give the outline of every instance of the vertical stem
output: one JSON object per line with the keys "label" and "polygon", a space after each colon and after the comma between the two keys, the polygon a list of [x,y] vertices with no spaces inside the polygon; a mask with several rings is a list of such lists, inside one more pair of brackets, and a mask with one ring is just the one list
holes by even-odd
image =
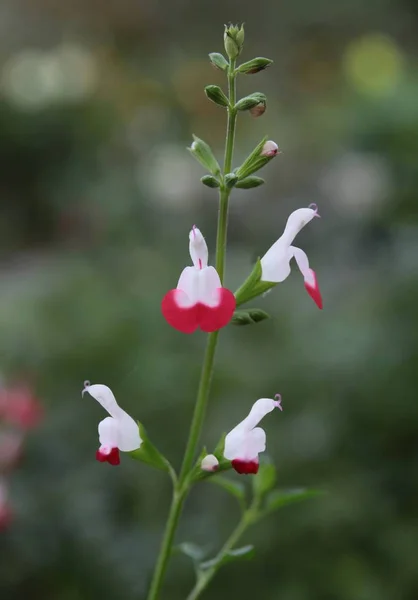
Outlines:
{"label": "vertical stem", "polygon": [[[162,586],[178,523],[188,491],[186,479],[189,472],[192,467],[206,411],[209,394],[219,330],[207,335],[208,336],[195,407],[178,483],[175,488],[159,555],[152,580],[147,600],[157,600]],[[224,275],[227,237],[228,206],[230,190],[223,184],[220,190],[216,252],[216,268],[222,283]],[[232,163],[234,144],[236,120],[235,99],[236,101],[235,60],[231,60],[228,76],[229,101],[227,131],[224,162],[224,175],[230,172]]]}

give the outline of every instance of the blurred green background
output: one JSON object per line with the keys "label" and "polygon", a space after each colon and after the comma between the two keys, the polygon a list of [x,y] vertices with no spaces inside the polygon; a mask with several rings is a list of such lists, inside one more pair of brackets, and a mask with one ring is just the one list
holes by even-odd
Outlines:
{"label": "blurred green background", "polygon": [[[284,152],[265,168],[266,186],[255,190],[234,192],[231,203],[226,284],[234,290],[248,274],[254,260],[280,236],[290,211],[316,201],[323,216],[300,233],[296,244],[306,250],[319,277],[325,308],[320,313],[305,292],[298,271],[257,304],[275,317],[254,327],[227,327],[222,333],[209,412],[202,442],[213,448],[220,435],[242,419],[255,399],[281,392],[285,411],[265,419],[269,452],[277,466],[281,487],[314,486],[329,490],[327,496],[286,508],[246,535],[243,541],[255,543],[258,557],[251,563],[226,566],[203,597],[278,600],[415,600],[418,596],[417,371],[418,367],[417,302],[418,79],[416,68],[418,9],[413,0],[362,0],[273,2],[93,0],[2,0],[0,7],[0,367],[4,384],[29,381],[44,409],[42,424],[28,433],[21,463],[6,478],[14,520],[0,532],[0,597],[5,600],[144,599],[168,507],[171,486],[165,476],[124,457],[119,469],[96,462],[97,424],[105,413],[93,400],[80,394],[85,379],[109,385],[124,408],[144,423],[153,441],[178,465],[181,458],[199,376],[205,334],[185,336],[168,327],[160,313],[160,301],[188,260],[188,231],[195,222],[205,234],[213,256],[216,228],[217,194],[199,184],[203,171],[185,149],[195,132],[222,154],[226,113],[205,99],[203,85],[224,82],[207,60],[208,52],[223,52],[223,24],[231,20],[246,22],[244,61],[261,54],[275,60],[269,71],[239,79],[239,95],[260,90],[268,95],[268,110],[261,119],[239,116],[235,167],[266,133]],[[234,500],[213,485],[200,484],[191,495],[176,539],[205,544],[215,553],[238,519]],[[172,559],[163,599],[183,600],[191,586],[193,571],[185,556]]]}

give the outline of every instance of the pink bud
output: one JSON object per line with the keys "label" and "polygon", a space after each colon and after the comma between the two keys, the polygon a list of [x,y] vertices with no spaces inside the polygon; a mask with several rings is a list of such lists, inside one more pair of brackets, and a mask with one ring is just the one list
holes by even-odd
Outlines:
{"label": "pink bud", "polygon": [[211,472],[215,472],[218,468],[219,466],[219,462],[217,458],[212,454],[208,454],[210,455],[205,456],[202,461],[201,464],[201,469],[205,471]]}
{"label": "pink bud", "polygon": [[266,110],[266,103],[264,102],[260,102],[260,103],[253,107],[249,111],[252,116],[256,118],[262,116]]}
{"label": "pink bud", "polygon": [[270,157],[271,157],[275,156],[279,151],[278,146],[274,141],[268,140],[264,145],[262,149],[261,156]]}

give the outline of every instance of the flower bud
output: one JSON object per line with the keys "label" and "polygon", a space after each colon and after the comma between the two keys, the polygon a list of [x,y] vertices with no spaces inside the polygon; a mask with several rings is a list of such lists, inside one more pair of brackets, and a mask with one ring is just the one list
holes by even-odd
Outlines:
{"label": "flower bud", "polygon": [[248,308],[250,309],[239,310],[235,310],[231,323],[237,325],[243,325],[254,324],[270,318],[269,314],[262,310],[257,308]]}
{"label": "flower bud", "polygon": [[219,462],[215,455],[211,454],[205,456],[201,462],[201,469],[205,471],[212,472],[214,472],[218,470],[219,466]]}
{"label": "flower bud", "polygon": [[201,178],[201,182],[208,187],[213,188],[217,188],[221,187],[219,182],[214,176],[210,175],[205,175]]}
{"label": "flower bud", "polygon": [[222,54],[218,53],[210,53],[209,56],[211,62],[214,67],[220,70],[225,71],[228,69],[229,64],[228,62]]}
{"label": "flower bud", "polygon": [[266,103],[264,102],[260,102],[259,104],[250,109],[250,114],[255,118],[262,116],[266,110]]}
{"label": "flower bud", "polygon": [[278,154],[279,151],[278,146],[274,141],[269,140],[267,141],[266,141],[263,147],[261,152],[261,156],[268,157],[273,157]]}
{"label": "flower bud", "polygon": [[205,87],[205,91],[207,98],[216,104],[224,107],[228,107],[229,103],[228,99],[220,87],[216,85],[209,85]]}
{"label": "flower bud", "polygon": [[240,28],[237,24],[236,26],[230,25],[226,25],[224,35],[224,43],[225,49],[227,54],[230,59],[236,59],[239,55],[241,53],[244,41],[244,29],[243,24]]}
{"label": "flower bud", "polygon": [[243,74],[254,74],[259,72],[265,69],[270,65],[271,65],[273,61],[269,59],[261,57],[258,57],[240,65],[237,70]]}
{"label": "flower bud", "polygon": [[238,176],[234,173],[230,173],[226,175],[225,176],[225,183],[227,188],[231,189],[236,184],[238,180]]}
{"label": "flower bud", "polygon": [[198,161],[214,175],[218,175],[220,172],[220,167],[209,145],[198,137],[193,135],[194,140],[190,148],[187,148],[190,152]]}
{"label": "flower bud", "polygon": [[236,187],[240,189],[249,189],[258,187],[264,184],[265,183],[264,179],[261,178],[256,176],[251,176],[237,182],[235,187]]}
{"label": "flower bud", "polygon": [[250,110],[256,107],[261,104],[266,105],[266,96],[262,93],[256,92],[239,100],[235,106],[236,109],[241,111]]}

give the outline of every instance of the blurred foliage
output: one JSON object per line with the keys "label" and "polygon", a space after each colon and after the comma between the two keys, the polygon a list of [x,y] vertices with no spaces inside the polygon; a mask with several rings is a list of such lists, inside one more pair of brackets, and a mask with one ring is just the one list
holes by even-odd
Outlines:
{"label": "blurred foliage", "polygon": [[[316,201],[323,218],[305,229],[297,242],[307,251],[320,280],[325,306],[319,313],[305,292],[298,272],[259,303],[273,318],[248,328],[228,327],[222,334],[211,403],[203,441],[211,448],[257,398],[282,393],[284,412],[266,423],[269,453],[278,467],[280,487],[314,486],[328,491],[327,495],[279,511],[245,536],[258,550],[254,562],[226,566],[206,594],[206,598],[261,598],[265,600],[416,600],[418,591],[417,447],[418,405],[416,398],[418,331],[416,258],[418,250],[418,83],[416,65],[417,4],[406,0],[274,3],[226,2],[102,1],[3,0],[0,10],[0,253],[0,368],[4,379],[30,381],[46,412],[42,424],[28,435],[21,466],[9,477],[15,521],[0,534],[0,596],[6,600],[143,599],[168,509],[170,488],[165,476],[125,458],[117,470],[94,461],[101,408],[80,393],[85,379],[110,385],[124,408],[144,423],[151,438],[177,465],[180,461],[199,375],[205,335],[184,336],[167,327],[160,314],[160,298],[174,284],[187,258],[187,233],[194,222],[201,228],[213,250],[216,225],[216,192],[201,185],[202,170],[186,151],[194,133],[222,152],[225,123],[223,110],[205,99],[204,85],[223,85],[222,73],[212,69],[206,54],[222,51],[223,23],[230,19],[246,22],[246,44],[241,60],[266,55],[275,62],[265,73],[240,78],[239,93],[266,92],[269,106],[262,120],[240,115],[235,167],[267,132],[284,153],[265,169],[266,184],[258,189],[234,191],[231,207],[227,284],[235,289],[249,273],[254,261],[280,235],[289,211]],[[237,520],[235,503],[221,488],[201,483],[190,497],[177,539],[207,546],[213,556]],[[164,598],[183,600],[193,581],[188,559],[175,555],[168,576]]]}

